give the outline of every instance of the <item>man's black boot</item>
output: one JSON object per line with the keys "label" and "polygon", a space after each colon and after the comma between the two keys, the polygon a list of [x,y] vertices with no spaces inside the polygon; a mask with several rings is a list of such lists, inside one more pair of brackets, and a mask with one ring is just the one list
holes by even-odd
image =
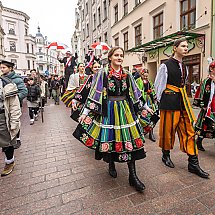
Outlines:
{"label": "man's black boot", "polygon": [[204,147],[202,145],[203,138],[198,136],[197,140],[196,141],[197,146],[198,150],[203,151],[205,151]]}
{"label": "man's black boot", "polygon": [[154,137],[153,129],[151,129],[151,131],[149,133],[149,139],[154,142],[156,142],[155,135]]}
{"label": "man's black boot", "polygon": [[195,155],[189,155],[188,162],[188,171],[197,175],[203,178],[208,178],[209,176],[210,175],[203,170],[201,168],[199,165],[198,157]]}
{"label": "man's black boot", "polygon": [[130,161],[126,164],[128,164],[129,174],[129,182],[130,186],[134,186],[134,187],[137,191],[142,192],[145,190],[145,186],[139,179],[136,174],[135,166],[135,162],[134,161]]}
{"label": "man's black boot", "polygon": [[162,158],[163,163],[167,166],[171,168],[174,168],[175,167],[173,162],[171,161],[170,156],[170,150],[162,150],[163,153]]}
{"label": "man's black boot", "polygon": [[109,172],[110,176],[114,177],[112,178],[117,178],[117,172],[115,168],[115,163],[114,162],[110,162],[109,165]]}

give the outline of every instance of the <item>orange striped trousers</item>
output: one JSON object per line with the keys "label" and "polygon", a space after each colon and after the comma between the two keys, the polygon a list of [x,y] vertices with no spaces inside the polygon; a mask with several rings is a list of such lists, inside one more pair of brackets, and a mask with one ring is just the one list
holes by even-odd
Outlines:
{"label": "orange striped trousers", "polygon": [[186,111],[174,110],[176,111],[166,110],[161,110],[160,113],[160,120],[159,135],[160,137],[159,141],[159,145],[162,149],[166,150],[170,150],[173,149],[175,140],[175,133],[177,132],[180,144],[180,150],[190,155],[197,155],[198,151],[197,147],[195,143],[195,134],[194,129],[191,123],[190,122],[188,115]]}

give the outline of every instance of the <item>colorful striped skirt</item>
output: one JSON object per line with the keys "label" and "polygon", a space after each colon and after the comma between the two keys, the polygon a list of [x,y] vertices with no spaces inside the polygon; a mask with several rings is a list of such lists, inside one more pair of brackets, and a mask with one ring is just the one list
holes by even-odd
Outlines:
{"label": "colorful striped skirt", "polygon": [[73,134],[77,139],[81,141],[84,145],[96,151],[96,159],[102,159],[107,162],[115,161],[118,162],[124,162],[132,160],[136,160],[141,159],[145,157],[144,144],[144,132],[142,127],[137,116],[132,113],[129,106],[127,100],[121,101],[107,101],[107,116],[95,115],[91,112],[85,119],[83,123],[78,125],[76,129]]}

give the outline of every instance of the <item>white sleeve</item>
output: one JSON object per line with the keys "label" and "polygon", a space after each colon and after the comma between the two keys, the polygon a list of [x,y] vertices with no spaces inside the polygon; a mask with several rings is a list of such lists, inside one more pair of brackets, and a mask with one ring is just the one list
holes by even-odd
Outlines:
{"label": "white sleeve", "polygon": [[90,111],[88,108],[84,108],[83,112],[81,113],[87,115],[88,115]]}
{"label": "white sleeve", "polygon": [[159,102],[160,100],[163,92],[166,88],[167,80],[168,77],[167,68],[165,64],[161,64],[157,73],[157,74],[154,85],[156,93],[157,99]]}

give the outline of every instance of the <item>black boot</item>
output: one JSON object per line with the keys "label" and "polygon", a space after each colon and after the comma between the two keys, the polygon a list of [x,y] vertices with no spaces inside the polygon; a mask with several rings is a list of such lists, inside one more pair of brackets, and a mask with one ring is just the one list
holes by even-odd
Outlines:
{"label": "black boot", "polygon": [[205,151],[204,147],[202,145],[203,138],[198,136],[197,140],[196,141],[197,146],[198,150],[203,151]]}
{"label": "black boot", "polygon": [[139,179],[136,174],[135,166],[135,162],[133,161],[131,161],[126,164],[128,164],[129,174],[129,182],[130,186],[134,186],[137,191],[142,192],[145,190],[145,186]]}
{"label": "black boot", "polygon": [[163,153],[162,160],[165,165],[171,168],[174,168],[175,167],[173,162],[171,161],[170,156],[170,151],[168,150],[162,150]]}
{"label": "black boot", "polygon": [[195,155],[189,155],[188,162],[188,171],[197,175],[203,178],[208,178],[209,176],[209,174],[202,170],[200,166],[199,165],[198,157]]}
{"label": "black boot", "polygon": [[154,137],[153,129],[151,129],[151,131],[149,133],[149,139],[154,142],[156,142],[155,135]]}
{"label": "black boot", "polygon": [[110,176],[114,177],[112,178],[117,178],[117,172],[115,168],[115,163],[114,162],[110,162],[109,165],[109,172]]}

